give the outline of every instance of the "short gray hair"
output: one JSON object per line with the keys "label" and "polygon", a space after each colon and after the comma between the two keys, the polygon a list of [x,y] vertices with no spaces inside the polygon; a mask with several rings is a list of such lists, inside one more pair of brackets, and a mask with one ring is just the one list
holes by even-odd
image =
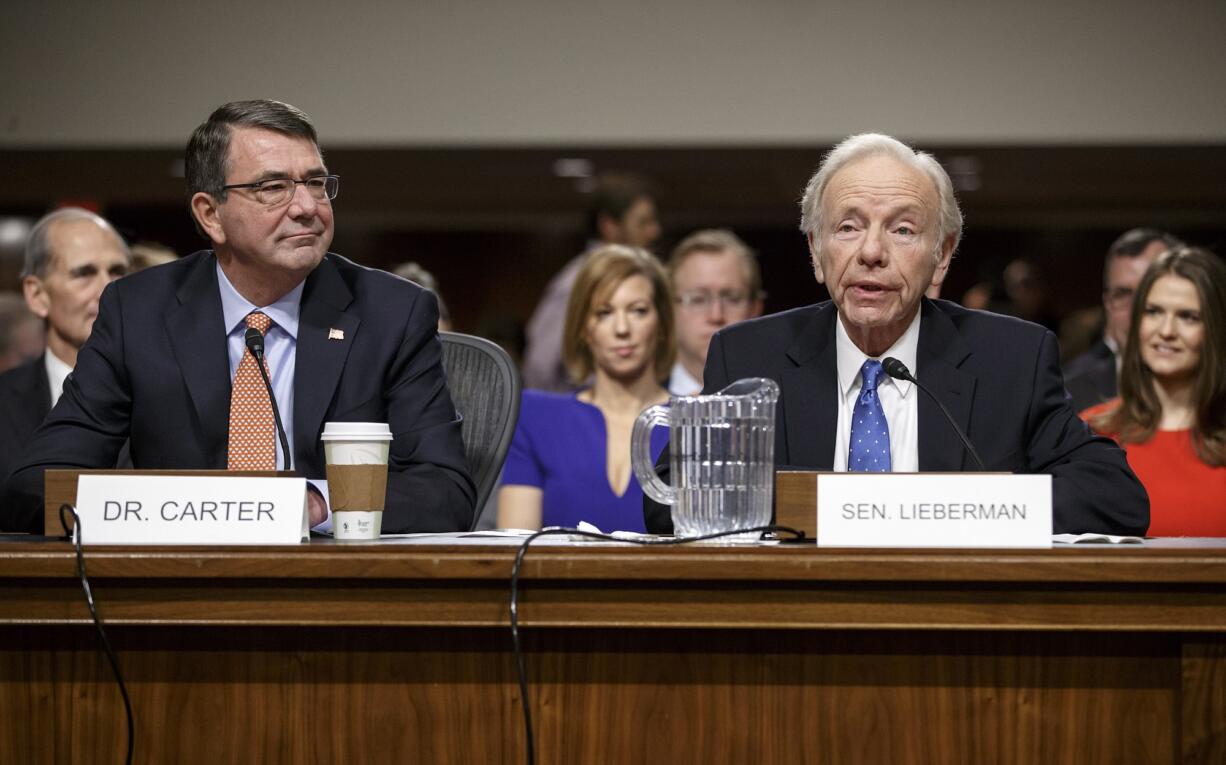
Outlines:
{"label": "short gray hair", "polygon": [[191,135],[185,151],[185,174],[189,198],[200,192],[206,193],[223,202],[227,196],[225,188],[229,157],[230,140],[234,128],[261,128],[292,137],[307,139],[319,149],[316,131],[308,116],[299,109],[287,103],[268,99],[229,102],[219,107]]}
{"label": "short gray hair", "polygon": [[800,228],[806,235],[819,234],[811,239],[815,255],[820,251],[821,211],[821,198],[831,178],[842,168],[855,161],[878,155],[887,155],[923,173],[933,182],[939,197],[939,228],[935,253],[939,260],[940,246],[948,237],[953,236],[953,249],[956,249],[962,234],[963,218],[956,199],[950,177],[932,154],[915,150],[895,138],[882,134],[866,133],[852,136],[842,141],[826,154],[817,170],[808,182],[801,204],[801,219]]}
{"label": "short gray hair", "polygon": [[108,221],[95,213],[78,207],[64,207],[47,214],[34,225],[26,241],[21,279],[32,275],[41,279],[46,277],[53,254],[50,245],[50,231],[53,225],[59,222],[76,221],[86,221],[93,222],[111,233],[120,244],[130,261],[131,255],[128,245]]}

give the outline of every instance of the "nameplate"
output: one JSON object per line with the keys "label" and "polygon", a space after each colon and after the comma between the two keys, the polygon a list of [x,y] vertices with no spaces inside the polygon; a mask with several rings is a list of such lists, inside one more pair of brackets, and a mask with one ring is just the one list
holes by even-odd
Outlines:
{"label": "nameplate", "polygon": [[817,476],[817,545],[823,547],[931,547],[1050,548],[1053,542],[1051,475],[1014,475],[971,473],[927,474],[822,473]]}
{"label": "nameplate", "polygon": [[241,477],[80,475],[77,493],[77,505],[83,544],[187,544],[196,545],[297,544],[308,535],[306,509],[306,479],[300,478]]}

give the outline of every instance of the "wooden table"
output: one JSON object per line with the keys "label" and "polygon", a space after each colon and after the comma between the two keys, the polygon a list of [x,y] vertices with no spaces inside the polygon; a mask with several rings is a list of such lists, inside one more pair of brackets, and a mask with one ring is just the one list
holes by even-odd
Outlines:
{"label": "wooden table", "polygon": [[[533,547],[526,560],[521,608],[540,762],[553,763],[920,763],[1226,763],[1226,545],[1073,548],[1044,551],[822,551],[811,546],[643,548],[583,544]],[[286,548],[93,548],[86,563],[136,708],[138,763],[523,762],[522,716],[508,636],[508,579],[515,547],[417,542],[358,546],[322,543]],[[63,542],[0,542],[0,763],[120,763],[125,739],[122,705],[88,618],[70,547]]]}

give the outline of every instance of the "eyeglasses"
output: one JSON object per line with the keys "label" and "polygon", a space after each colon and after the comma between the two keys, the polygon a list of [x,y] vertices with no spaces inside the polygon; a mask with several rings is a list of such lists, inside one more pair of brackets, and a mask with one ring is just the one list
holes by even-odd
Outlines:
{"label": "eyeglasses", "polygon": [[251,183],[226,185],[221,188],[225,190],[238,189],[251,189],[257,202],[267,206],[277,206],[287,203],[293,196],[297,185],[302,184],[314,199],[321,201],[335,199],[338,193],[339,183],[339,175],[319,175],[300,180],[288,178],[277,178]]}
{"label": "eyeglasses", "polygon": [[717,301],[723,310],[740,309],[748,303],[749,297],[746,292],[728,290],[714,294],[707,292],[698,292],[682,293],[677,296],[676,301],[684,309],[699,312],[705,311]]}
{"label": "eyeglasses", "polygon": [[1128,287],[1116,287],[1106,292],[1106,303],[1113,309],[1121,309],[1130,306],[1135,294],[1135,289]]}

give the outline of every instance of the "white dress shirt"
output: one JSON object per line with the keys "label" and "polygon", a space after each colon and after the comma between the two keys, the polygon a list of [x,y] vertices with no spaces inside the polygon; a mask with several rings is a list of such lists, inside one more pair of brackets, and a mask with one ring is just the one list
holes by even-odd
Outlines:
{"label": "white dress shirt", "polygon": [[[892,472],[918,472],[918,394],[913,383],[897,380],[882,373],[876,390],[889,427]],[[839,315],[836,321],[837,378],[839,394],[839,402],[833,470],[843,472],[847,470],[852,417],[856,401],[862,388],[861,367],[868,358],[851,340]],[[903,363],[915,374],[920,321],[919,311],[903,334],[878,360],[892,356]]]}
{"label": "white dress shirt", "polygon": [[677,396],[688,396],[702,393],[703,385],[688,372],[681,361],[676,361],[670,374],[668,387],[670,394]]}
{"label": "white dress shirt", "polygon": [[44,355],[46,372],[47,372],[51,397],[51,407],[55,406],[62,394],[63,386],[67,376],[73,371],[73,367],[60,359],[48,348]]}

